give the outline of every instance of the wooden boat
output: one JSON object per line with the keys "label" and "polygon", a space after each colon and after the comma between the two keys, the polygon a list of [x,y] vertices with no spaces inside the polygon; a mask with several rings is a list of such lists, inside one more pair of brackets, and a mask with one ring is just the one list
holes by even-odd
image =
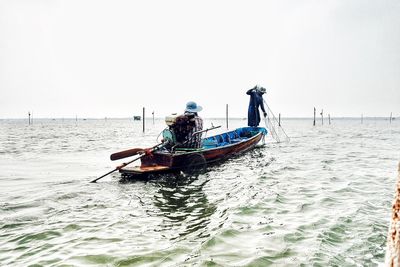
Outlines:
{"label": "wooden boat", "polygon": [[267,135],[267,129],[260,127],[244,127],[202,139],[202,147],[197,149],[189,148],[177,148],[172,151],[165,149],[157,150],[148,155],[141,156],[141,165],[133,167],[126,166],[119,170],[123,178],[134,178],[138,176],[144,178],[151,174],[158,174],[172,172],[178,172],[182,171],[187,172],[204,169],[207,164],[221,161],[249,150],[255,147],[257,143]]}

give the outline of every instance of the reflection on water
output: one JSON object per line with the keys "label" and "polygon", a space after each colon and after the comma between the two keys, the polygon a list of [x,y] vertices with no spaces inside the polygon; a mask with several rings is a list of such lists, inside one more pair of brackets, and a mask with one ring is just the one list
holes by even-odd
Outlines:
{"label": "reflection on water", "polygon": [[[207,237],[207,226],[210,222],[212,216],[216,210],[216,204],[209,202],[203,189],[210,179],[203,173],[188,175],[180,173],[174,174],[167,174],[148,177],[148,183],[152,186],[158,189],[154,192],[153,199],[153,203],[159,210],[147,210],[148,216],[155,216],[162,217],[162,221],[160,225],[160,230],[171,235],[169,238],[173,241],[185,239],[186,236],[195,233],[198,238]],[[120,181],[128,185],[138,182],[132,180],[124,179]],[[137,198],[142,202],[140,196]]]}
{"label": "reflection on water", "polygon": [[209,223],[212,216],[216,209],[215,204],[209,202],[202,188],[207,184],[208,180],[199,178],[199,175],[194,175],[188,176],[177,174],[178,175],[167,176],[154,184],[160,188],[154,196],[154,204],[160,209],[161,213],[165,218],[162,227],[166,230],[173,230],[177,234],[171,239],[182,238],[194,232],[198,237],[202,237],[205,233],[201,229],[206,230],[206,227]]}

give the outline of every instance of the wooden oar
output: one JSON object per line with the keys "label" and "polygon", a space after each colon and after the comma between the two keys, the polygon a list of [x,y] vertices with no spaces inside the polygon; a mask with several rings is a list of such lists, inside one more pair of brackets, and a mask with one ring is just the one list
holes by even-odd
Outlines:
{"label": "wooden oar", "polygon": [[126,166],[143,157],[147,153],[151,153],[156,150],[160,148],[164,145],[165,145],[164,143],[160,143],[148,149],[141,149],[141,153],[140,151],[137,153],[135,154],[141,154],[140,156],[126,163],[123,163],[115,168],[115,169],[97,178],[91,181],[91,183],[94,183],[100,179]]}
{"label": "wooden oar", "polygon": [[119,170],[124,167],[143,157],[145,155],[144,151],[143,154],[137,158],[134,159],[126,163],[123,163],[115,168],[115,169],[97,178],[91,181],[90,183],[94,183],[98,181],[100,179],[118,170]]}
{"label": "wooden oar", "polygon": [[142,148],[134,148],[130,149],[114,153],[110,155],[110,158],[112,161],[117,160],[128,157],[136,155],[144,151],[144,149]]}
{"label": "wooden oar", "polygon": [[133,156],[141,153],[145,151],[146,150],[152,150],[156,148],[160,147],[166,143],[164,143],[162,142],[150,148],[142,149],[144,148],[134,148],[118,152],[111,154],[110,157],[111,160],[116,160],[124,158]]}
{"label": "wooden oar", "polygon": [[191,135],[193,136],[204,132],[208,132],[208,131],[216,129],[221,127],[221,125],[217,126],[213,126],[209,128],[195,132]]}

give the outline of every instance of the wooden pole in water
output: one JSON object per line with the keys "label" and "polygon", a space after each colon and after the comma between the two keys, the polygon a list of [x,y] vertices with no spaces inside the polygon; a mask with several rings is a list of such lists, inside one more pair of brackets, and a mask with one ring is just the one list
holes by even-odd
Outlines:
{"label": "wooden pole in water", "polygon": [[316,124],[316,109],[314,106],[314,113],[313,126],[317,125]]}
{"label": "wooden pole in water", "polygon": [[31,125],[31,114],[28,110],[28,125]]}
{"label": "wooden pole in water", "polygon": [[143,133],[145,133],[145,107],[143,107],[143,114],[142,118],[143,122]]}
{"label": "wooden pole in water", "polygon": [[361,124],[363,124],[363,114],[361,114]]}
{"label": "wooden pole in water", "polygon": [[228,117],[229,113],[229,107],[227,103],[226,105],[226,128],[229,129],[229,115]]}
{"label": "wooden pole in water", "polygon": [[323,118],[323,108],[320,114],[322,118],[322,124],[323,126],[323,121],[324,123]]}
{"label": "wooden pole in water", "polygon": [[281,115],[279,112],[278,121],[278,126],[281,126]]}
{"label": "wooden pole in water", "polygon": [[153,126],[154,124],[154,112],[153,110],[152,114]]}
{"label": "wooden pole in water", "polygon": [[330,114],[328,114],[329,124],[330,125],[331,125],[331,121]]}
{"label": "wooden pole in water", "polygon": [[398,178],[395,192],[395,197],[392,206],[392,210],[391,221],[388,234],[387,240],[386,261],[385,259],[386,266],[400,266],[400,208],[400,162],[398,168]]}

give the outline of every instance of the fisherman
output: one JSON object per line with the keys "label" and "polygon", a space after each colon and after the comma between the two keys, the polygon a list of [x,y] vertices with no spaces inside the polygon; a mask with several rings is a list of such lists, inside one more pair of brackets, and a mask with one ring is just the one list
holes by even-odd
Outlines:
{"label": "fisherman", "polygon": [[260,115],[259,108],[260,106],[263,113],[264,117],[268,116],[265,110],[263,101],[263,97],[262,95],[266,93],[266,89],[257,85],[254,88],[250,89],[245,93],[250,96],[250,100],[248,110],[248,126],[255,127],[259,125],[261,118],[260,120]]}
{"label": "fisherman", "polygon": [[186,108],[184,113],[176,118],[176,121],[173,126],[173,130],[175,134],[177,143],[178,143],[177,147],[192,148],[197,148],[201,147],[201,133],[196,134],[194,133],[203,130],[203,120],[198,114],[202,109],[202,107],[197,105],[195,102],[191,101],[186,104]]}

